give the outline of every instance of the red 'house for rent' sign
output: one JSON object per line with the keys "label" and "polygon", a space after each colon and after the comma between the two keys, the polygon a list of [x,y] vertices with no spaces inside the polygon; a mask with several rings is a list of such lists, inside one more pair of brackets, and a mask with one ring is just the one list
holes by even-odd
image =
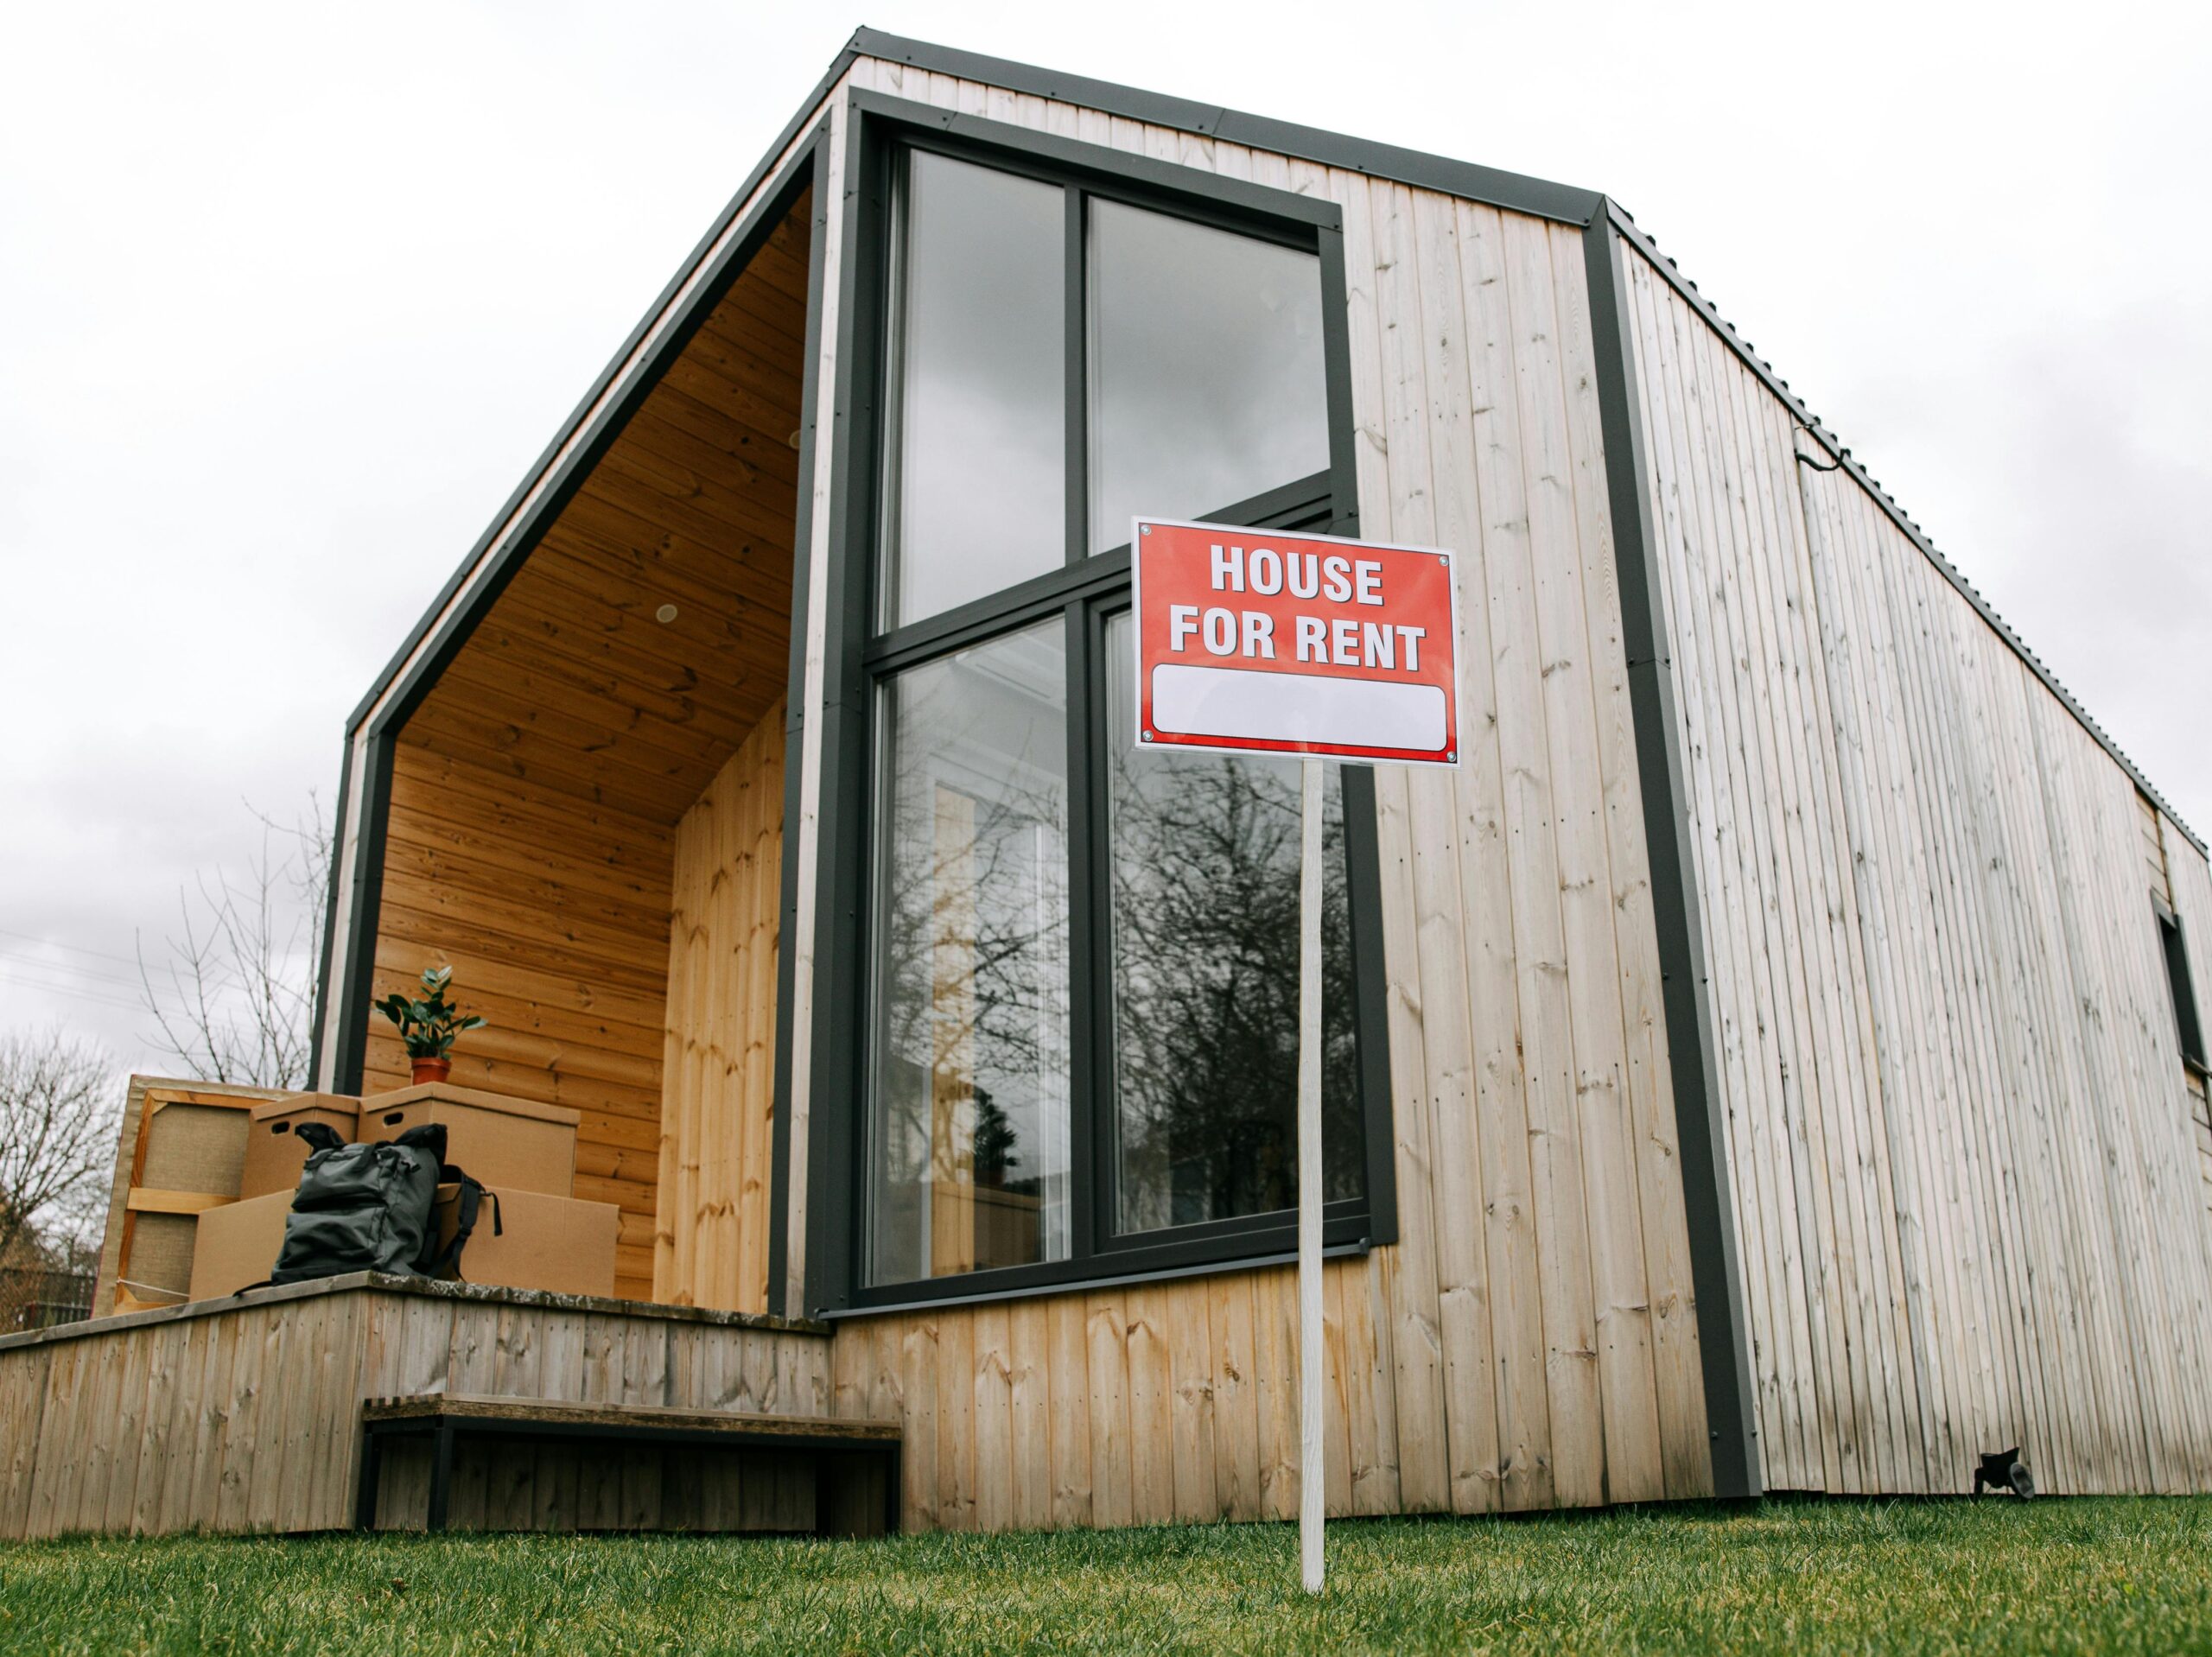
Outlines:
{"label": "red 'house for rent' sign", "polygon": [[1136,708],[1140,745],[1446,765],[1459,764],[1456,590],[1449,551],[1140,517],[1133,536],[1138,663]]}

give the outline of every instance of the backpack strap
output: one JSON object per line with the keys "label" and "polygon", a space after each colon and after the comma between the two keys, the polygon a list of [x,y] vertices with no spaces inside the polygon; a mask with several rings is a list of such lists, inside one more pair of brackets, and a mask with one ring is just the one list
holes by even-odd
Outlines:
{"label": "backpack strap", "polygon": [[308,1144],[310,1153],[342,1148],[347,1141],[327,1124],[311,1121],[300,1124],[295,1130],[296,1136]]}
{"label": "backpack strap", "polygon": [[424,1274],[434,1278],[459,1277],[458,1264],[464,1248],[477,1223],[483,1201],[488,1197],[492,1207],[493,1235],[504,1235],[498,1196],[455,1165],[445,1164],[442,1171],[445,1181],[459,1184],[455,1234],[444,1248],[419,1266]]}
{"label": "backpack strap", "polygon": [[441,1166],[444,1166],[448,1134],[447,1127],[442,1121],[421,1124],[403,1132],[391,1142],[399,1146],[428,1152]]}

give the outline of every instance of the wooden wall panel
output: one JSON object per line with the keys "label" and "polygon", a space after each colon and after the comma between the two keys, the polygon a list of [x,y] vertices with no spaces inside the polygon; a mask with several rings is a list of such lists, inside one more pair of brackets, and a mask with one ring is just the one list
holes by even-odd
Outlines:
{"label": "wooden wall panel", "polygon": [[785,805],[783,705],[779,702],[763,718],[677,825],[674,838],[653,1298],[664,1303],[766,1312],[783,816]]}
{"label": "wooden wall panel", "polygon": [[[804,195],[741,273],[403,727],[395,763],[375,954],[375,994],[386,994],[432,964],[454,964],[463,999],[492,1023],[460,1044],[455,1079],[569,1105],[582,1113],[575,1195],[621,1207],[618,1289],[639,1298],[652,1294],[670,969],[670,886],[677,824],[782,696],[788,670],[811,195]],[[368,1036],[364,1088],[398,1085],[405,1078],[399,1044],[378,1023]],[[711,1302],[760,1307],[764,1297],[737,1293],[734,1278]],[[709,1168],[731,1166],[729,1146],[702,1146]],[[704,998],[710,986],[685,982],[683,994]]]}
{"label": "wooden wall panel", "polygon": [[[1462,773],[1381,773],[1378,787],[1401,1241],[1329,1267],[1330,1503],[1340,1512],[1515,1509],[1706,1493],[1710,1470],[1652,913],[1595,399],[1591,329],[1579,231],[1233,144],[866,58],[850,84],[1338,202],[1344,215],[1360,506],[1364,532],[1459,549],[1468,731],[1483,734]],[[1039,1347],[1021,1308],[870,1318],[839,1330],[840,1367],[908,1423],[908,1519],[955,1527],[1035,1523],[1037,1477],[1049,1478],[1051,1522],[1111,1524],[1181,1516],[1285,1516],[1296,1511],[1294,1315],[1288,1273],[1268,1271],[1046,1300]],[[1000,1491],[975,1449],[1010,1442],[1015,1488]],[[812,862],[801,843],[802,932],[810,911]],[[794,1215],[790,1269],[803,1272],[803,1235]]]}
{"label": "wooden wall panel", "polygon": [[[435,1392],[809,1415],[832,1414],[828,1340],[804,1329],[665,1317],[602,1301],[546,1302],[503,1291],[431,1292],[308,1286],[240,1306],[213,1305],[86,1324],[0,1343],[0,1540],[79,1533],[155,1534],[181,1530],[305,1532],[345,1528],[353,1522],[362,1399]],[[741,1452],[702,1465],[697,1456],[522,1445],[472,1449],[457,1459],[451,1522],[464,1529],[644,1528],[811,1530],[814,1521],[811,1470],[789,1457]],[[420,1527],[428,1491],[424,1458],[403,1451],[389,1458],[380,1493],[381,1523]]]}
{"label": "wooden wall panel", "polygon": [[2212,1241],[2145,878],[2145,828],[2132,779],[1847,473],[1832,473],[1785,408],[1641,257],[1624,248],[1690,811],[1708,949],[1765,1478],[1771,1489],[1944,1492],[1968,1488],[1975,1454],[2020,1444],[2045,1487],[2069,1491],[2212,1489],[2204,1359],[2212,1348]]}
{"label": "wooden wall panel", "polygon": [[[402,743],[396,751],[387,856],[378,925],[374,994],[404,987],[428,966],[451,964],[460,1000],[492,1023],[460,1038],[453,1056],[455,1082],[563,1105],[581,1112],[575,1196],[621,1207],[617,1291],[639,1299],[652,1297],[670,929],[671,834],[669,828],[494,771]],[[365,1091],[406,1085],[406,1058],[391,1025],[373,1020],[365,1062]]]}

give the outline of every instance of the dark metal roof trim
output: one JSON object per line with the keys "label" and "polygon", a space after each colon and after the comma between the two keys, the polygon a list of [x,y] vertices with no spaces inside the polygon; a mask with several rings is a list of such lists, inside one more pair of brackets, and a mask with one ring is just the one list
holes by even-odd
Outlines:
{"label": "dark metal roof trim", "polygon": [[1620,206],[1602,194],[1186,99],[921,41],[862,27],[857,30],[611,359],[347,719],[349,736],[391,687],[531,490],[545,473],[754,191],[857,56],[874,57],[1381,177],[1566,223],[1586,226],[1602,214],[1708,322],[1748,367],[1799,416],[1813,439],[1842,467],[2031,670],[2201,854],[2210,854],[2204,842],[2044,663],[1914,523]]}
{"label": "dark metal roof trim", "polygon": [[2198,852],[2207,855],[2206,843],[2183,821],[2156,788],[2018,634],[1890,496],[1719,313],[1618,203],[1605,203],[1614,227],[1708,323],[1737,356],[1797,417],[1808,435],[1859,485],[1899,531],[1911,542],[2034,673]]}
{"label": "dark metal roof trim", "polygon": [[1654,525],[1649,452],[1641,421],[1637,364],[1625,288],[1611,221],[1601,217],[1583,231],[1585,281],[1590,305],[1594,367],[1637,777],[1649,863],[1648,890],[1661,975],[1661,998],[1677,1125],[1677,1150],[1714,1494],[1726,1499],[1760,1495],[1764,1475],[1758,1443],[1757,1387],[1726,1137],[1727,1106],[1720,1082],[1719,1020],[1713,1011],[1704,925],[1707,897],[1700,892],[1689,798],[1691,789],[1674,667],[1668,647],[1661,538]]}
{"label": "dark metal roof trim", "polygon": [[1579,226],[1590,223],[1604,199],[1599,193],[1186,99],[949,48],[862,28],[853,35],[849,51],[1208,136],[1424,187]]}

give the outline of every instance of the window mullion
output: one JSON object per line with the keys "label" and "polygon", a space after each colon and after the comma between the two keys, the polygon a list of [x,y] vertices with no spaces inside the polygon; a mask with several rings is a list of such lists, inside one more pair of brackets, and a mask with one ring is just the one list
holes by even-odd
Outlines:
{"label": "window mullion", "polygon": [[1091,993],[1096,949],[1089,894],[1099,852],[1091,804],[1099,787],[1092,765],[1093,636],[1090,606],[1078,596],[1064,611],[1067,632],[1069,708],[1066,726],[1068,783],[1068,992],[1070,1013],[1068,1122],[1071,1258],[1081,1261],[1097,1252],[1094,1174],[1095,1157],[1090,1127],[1095,1110],[1099,1037]]}
{"label": "window mullion", "polygon": [[1083,822],[1087,853],[1084,883],[1077,898],[1088,944],[1083,956],[1082,1013],[1090,1034],[1082,1095],[1086,1114],[1080,1140],[1090,1160],[1085,1188],[1093,1222],[1085,1241],[1095,1254],[1105,1253],[1117,1228],[1115,1179],[1116,1069],[1114,1046],[1111,911],[1112,852],[1109,789],[1112,723],[1106,700],[1110,676],[1106,655],[1107,617],[1123,594],[1103,595],[1084,606],[1083,623],[1085,642],[1081,726],[1086,758]]}

